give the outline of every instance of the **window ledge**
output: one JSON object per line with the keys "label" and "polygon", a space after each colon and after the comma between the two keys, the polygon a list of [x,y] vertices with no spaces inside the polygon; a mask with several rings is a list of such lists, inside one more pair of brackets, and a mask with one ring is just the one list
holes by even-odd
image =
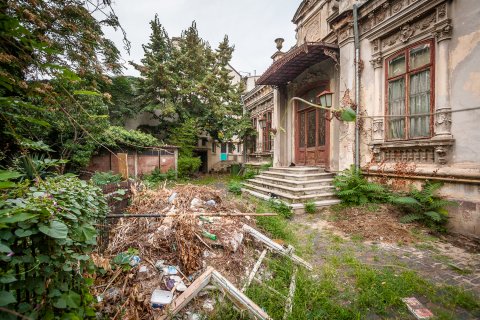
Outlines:
{"label": "window ledge", "polygon": [[399,141],[375,142],[370,143],[374,159],[377,162],[406,162],[411,161],[419,163],[433,163],[443,165],[447,164],[451,156],[451,150],[455,140],[451,138],[434,138],[430,139],[406,140]]}

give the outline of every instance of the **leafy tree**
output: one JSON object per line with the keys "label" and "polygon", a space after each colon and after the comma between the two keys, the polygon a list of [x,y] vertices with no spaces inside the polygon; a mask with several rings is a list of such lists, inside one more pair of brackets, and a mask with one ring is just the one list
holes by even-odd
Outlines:
{"label": "leafy tree", "polygon": [[243,89],[242,84],[232,84],[231,80],[229,62],[232,56],[233,48],[230,44],[227,35],[215,50],[199,36],[195,22],[177,38],[170,39],[165,29],[160,23],[157,15],[151,23],[151,33],[149,43],[143,46],[145,53],[140,65],[133,63],[142,76],[139,88],[139,103],[145,111],[155,112],[156,116],[160,121],[160,127],[171,136],[175,135],[172,129],[195,118],[199,132],[206,132],[213,138],[220,141],[227,141],[245,128],[238,123],[250,123],[242,120],[242,106],[240,96]]}
{"label": "leafy tree", "polygon": [[[120,27],[118,20],[109,6],[109,1],[92,0],[56,1],[37,0],[33,1],[21,0],[1,2],[0,7],[0,104],[1,111],[0,134],[0,164],[7,164],[12,161],[13,155],[32,149],[41,152],[56,152],[55,158],[70,159],[73,166],[85,165],[86,160],[98,145],[96,137],[109,127],[108,109],[105,103],[109,99],[100,92],[101,85],[110,81],[106,73],[119,73],[122,67],[119,61],[119,52],[110,40],[104,37],[102,26]],[[93,11],[105,12],[104,20],[98,20],[92,15]]]}
{"label": "leafy tree", "polygon": [[115,125],[122,126],[125,124],[125,120],[129,118],[135,118],[140,111],[137,101],[139,80],[138,78],[130,76],[116,76],[111,78],[111,81],[102,87],[102,90],[106,92],[105,95],[108,99],[107,103],[110,120],[110,123]]}

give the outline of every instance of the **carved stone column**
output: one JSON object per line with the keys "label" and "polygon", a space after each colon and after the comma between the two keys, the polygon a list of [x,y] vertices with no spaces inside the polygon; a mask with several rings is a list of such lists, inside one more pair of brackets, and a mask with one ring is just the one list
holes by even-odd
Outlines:
{"label": "carved stone column", "polygon": [[[382,100],[383,85],[382,84],[383,60],[380,52],[373,55],[373,59],[370,61],[374,69],[374,115],[383,115],[384,111]],[[384,141],[384,118],[374,118],[372,124],[372,137],[373,143],[380,143]],[[372,44],[374,53],[378,49],[379,45],[379,40],[375,40]]]}
{"label": "carved stone column", "polygon": [[451,21],[449,18],[449,9],[447,3],[443,3],[437,7],[437,22],[435,25],[435,34],[437,43],[436,76],[435,88],[436,93],[435,126],[434,125],[435,131],[434,139],[452,139],[451,128],[451,116],[450,93],[449,60],[449,46],[452,33],[452,26]]}

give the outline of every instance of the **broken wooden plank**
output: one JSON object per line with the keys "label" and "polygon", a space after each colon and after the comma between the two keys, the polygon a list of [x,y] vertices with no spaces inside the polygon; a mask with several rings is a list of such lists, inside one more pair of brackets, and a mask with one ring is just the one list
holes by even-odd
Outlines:
{"label": "broken wooden plank", "polygon": [[176,314],[197,295],[206,285],[210,283],[211,278],[214,267],[209,266],[204,273],[199,276],[190,286],[167,307],[164,315],[160,317],[160,320],[164,320],[172,317]]}
{"label": "broken wooden plank", "polygon": [[259,269],[262,262],[266,255],[267,251],[267,249],[264,249],[259,258],[252,269],[247,280],[247,281],[242,288],[241,291],[244,292],[249,285],[250,285],[258,270]]}
{"label": "broken wooden plank", "polygon": [[159,320],[171,319],[183,308],[203,289],[213,280],[215,284],[223,290],[237,307],[243,310],[247,310],[250,315],[255,319],[264,320],[273,320],[263,310],[234,286],[222,275],[212,267],[210,265],[206,271],[195,280],[189,287],[166,308],[165,314],[160,317]]}
{"label": "broken wooden plank", "polygon": [[408,298],[403,298],[402,300],[406,305],[408,309],[415,317],[415,318],[420,320],[429,319],[433,318],[433,313],[428,309],[423,306],[423,304],[414,297],[410,297]]}
{"label": "broken wooden plank", "polygon": [[293,298],[295,293],[296,287],[296,279],[298,270],[299,269],[295,267],[293,273],[289,289],[289,294],[286,301],[286,305],[284,314],[283,319],[286,320],[291,313],[292,312],[293,304]]}
{"label": "broken wooden plank", "polygon": [[312,265],[296,255],[292,253],[292,249],[286,249],[279,244],[275,242],[265,235],[251,227],[245,224],[244,223],[243,228],[244,232],[245,231],[261,242],[262,242],[273,250],[279,253],[291,258],[293,262],[303,266],[309,270],[313,270]]}
{"label": "broken wooden plank", "polygon": [[217,271],[215,269],[212,273],[212,280],[220,286],[229,297],[232,302],[240,309],[246,310],[254,319],[267,320],[271,320],[268,314],[264,311],[257,305],[239,290]]}

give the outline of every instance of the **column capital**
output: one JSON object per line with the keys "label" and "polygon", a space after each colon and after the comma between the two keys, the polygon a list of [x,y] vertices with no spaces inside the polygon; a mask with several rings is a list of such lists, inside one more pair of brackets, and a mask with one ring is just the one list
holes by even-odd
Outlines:
{"label": "column capital", "polygon": [[453,27],[451,21],[451,19],[446,19],[436,24],[434,32],[434,34],[437,40],[437,44],[445,40],[450,40],[452,36]]}
{"label": "column capital", "polygon": [[382,56],[376,56],[378,57],[373,57],[373,59],[369,61],[372,65],[374,69],[381,68],[383,67],[383,60]]}

